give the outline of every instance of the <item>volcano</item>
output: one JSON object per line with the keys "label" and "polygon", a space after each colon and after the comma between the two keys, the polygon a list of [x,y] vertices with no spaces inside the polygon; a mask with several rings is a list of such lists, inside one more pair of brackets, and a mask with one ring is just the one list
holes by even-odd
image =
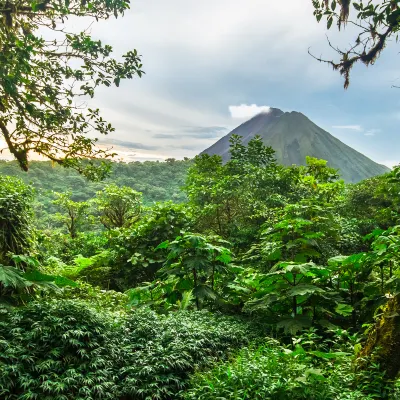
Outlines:
{"label": "volcano", "polygon": [[235,134],[242,137],[243,144],[246,144],[257,135],[261,137],[264,144],[275,149],[277,162],[283,165],[305,165],[306,156],[327,160],[328,166],[338,169],[343,179],[349,183],[355,183],[367,178],[383,174],[391,170],[387,167],[377,163],[342,142],[323,129],[319,127],[303,114],[298,112],[284,112],[276,108],[272,108],[267,112],[260,113],[236,128],[202,153],[213,155],[220,155],[224,161],[228,161],[230,157],[229,149],[230,145],[229,140],[231,136]]}

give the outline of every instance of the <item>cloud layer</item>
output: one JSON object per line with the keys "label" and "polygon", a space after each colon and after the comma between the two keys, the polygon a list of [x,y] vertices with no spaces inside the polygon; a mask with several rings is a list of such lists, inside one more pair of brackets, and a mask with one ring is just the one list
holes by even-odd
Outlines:
{"label": "cloud layer", "polygon": [[238,106],[229,105],[229,111],[233,119],[248,119],[253,117],[258,114],[263,113],[261,112],[267,113],[269,112],[271,107],[267,106],[259,106],[255,104],[248,105],[246,104],[242,104]]}

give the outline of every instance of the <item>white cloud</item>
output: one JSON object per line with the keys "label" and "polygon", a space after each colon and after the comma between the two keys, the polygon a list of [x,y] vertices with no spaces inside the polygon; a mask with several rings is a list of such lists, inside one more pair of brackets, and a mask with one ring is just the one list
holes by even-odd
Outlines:
{"label": "white cloud", "polygon": [[234,105],[229,106],[229,110],[232,117],[233,118],[238,119],[242,119],[251,118],[256,115],[263,112],[267,114],[270,110],[270,106],[258,106],[255,104],[250,105],[244,104],[242,104],[238,106],[232,106]]}
{"label": "white cloud", "polygon": [[359,132],[363,132],[364,129],[359,125],[342,125],[338,126],[333,126],[334,129],[351,130]]}
{"label": "white cloud", "polygon": [[376,136],[374,135],[382,132],[381,129],[370,129],[363,134],[366,136]]}

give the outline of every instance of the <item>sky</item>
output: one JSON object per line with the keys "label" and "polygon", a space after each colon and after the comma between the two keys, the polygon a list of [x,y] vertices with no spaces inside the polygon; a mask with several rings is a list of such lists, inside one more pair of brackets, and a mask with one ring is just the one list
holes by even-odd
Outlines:
{"label": "sky", "polygon": [[[193,157],[234,128],[261,111],[274,107],[287,111],[299,111],[337,138],[376,161],[391,166],[400,163],[400,90],[391,87],[400,83],[400,45],[391,42],[373,67],[360,65],[353,68],[351,84],[349,90],[343,90],[343,79],[327,65],[319,63],[308,54],[308,48],[316,55],[329,58],[335,55],[329,49],[326,37],[325,23],[318,24],[314,18],[311,0],[132,0],[131,8],[124,17],[95,23],[91,28],[92,36],[113,46],[115,57],[135,48],[142,56],[144,77],[122,82],[119,88],[101,88],[89,105],[99,107],[104,117],[116,127],[116,132],[106,138],[126,161],[136,160]],[[333,44],[346,47],[355,39],[355,32],[349,27],[340,33],[333,29],[327,33]],[[71,24],[78,30],[85,21]]]}

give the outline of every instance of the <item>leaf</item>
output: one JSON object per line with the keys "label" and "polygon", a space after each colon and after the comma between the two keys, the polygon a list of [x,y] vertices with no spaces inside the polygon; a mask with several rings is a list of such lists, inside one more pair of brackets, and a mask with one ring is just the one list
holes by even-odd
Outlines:
{"label": "leaf", "polygon": [[305,371],[306,376],[311,376],[316,379],[319,380],[323,381],[326,380],[322,372],[322,369],[310,368]]}
{"label": "leaf", "polygon": [[300,331],[307,328],[310,328],[312,324],[312,320],[309,316],[297,316],[293,318],[289,318],[285,319],[282,320],[277,323],[277,328],[285,329],[284,330],[285,333],[295,334]]}
{"label": "leaf", "polygon": [[13,267],[0,265],[0,281],[4,287],[11,287],[15,289],[23,289],[27,287],[31,286],[31,282],[27,281],[22,275],[21,271]]}
{"label": "leaf", "polygon": [[238,292],[251,293],[251,290],[245,287],[236,284],[230,283],[232,284],[228,284],[227,287],[233,290]]}
{"label": "leaf", "polygon": [[155,249],[156,250],[162,249],[166,249],[168,248],[170,243],[169,240],[167,240],[163,242],[158,245]]}
{"label": "leaf", "polygon": [[322,293],[326,292],[322,289],[314,285],[308,284],[300,284],[290,289],[287,293],[290,296],[301,296],[313,294],[318,293]]}
{"label": "leaf", "polygon": [[54,276],[44,274],[38,271],[33,271],[25,273],[24,272],[23,276],[26,280],[40,282],[54,282],[55,278]]}
{"label": "leaf", "polygon": [[335,312],[342,316],[346,317],[351,315],[354,309],[351,305],[345,304],[338,304],[335,309]]}
{"label": "leaf", "polygon": [[339,255],[341,256],[336,256],[329,259],[328,260],[328,265],[336,267],[337,266],[341,265],[348,257],[349,256],[345,256]]}
{"label": "leaf", "polygon": [[361,343],[357,343],[354,347],[354,353],[356,356],[360,353],[362,349],[362,345]]}
{"label": "leaf", "polygon": [[182,279],[181,281],[180,279],[176,285],[176,289],[178,290],[182,290],[186,291],[191,290],[193,285],[191,280],[186,279]]}
{"label": "leaf", "polygon": [[193,289],[193,295],[197,298],[203,299],[206,298],[213,300],[215,300],[218,298],[218,294],[210,287],[206,285],[199,285]]}
{"label": "leaf", "polygon": [[216,257],[216,260],[221,262],[225,264],[229,264],[232,260],[232,258],[229,251],[223,251],[221,254]]}
{"label": "leaf", "polygon": [[80,285],[74,281],[69,279],[62,276],[55,276],[55,278],[54,282],[56,286],[61,287],[77,287]]}
{"label": "leaf", "polygon": [[94,260],[91,258],[83,257],[82,255],[78,255],[78,256],[74,258],[74,262],[79,268],[84,269],[94,264]]}
{"label": "leaf", "polygon": [[180,311],[181,310],[185,310],[187,309],[194,298],[192,289],[191,291],[187,291],[182,294],[182,300],[178,302]]}

